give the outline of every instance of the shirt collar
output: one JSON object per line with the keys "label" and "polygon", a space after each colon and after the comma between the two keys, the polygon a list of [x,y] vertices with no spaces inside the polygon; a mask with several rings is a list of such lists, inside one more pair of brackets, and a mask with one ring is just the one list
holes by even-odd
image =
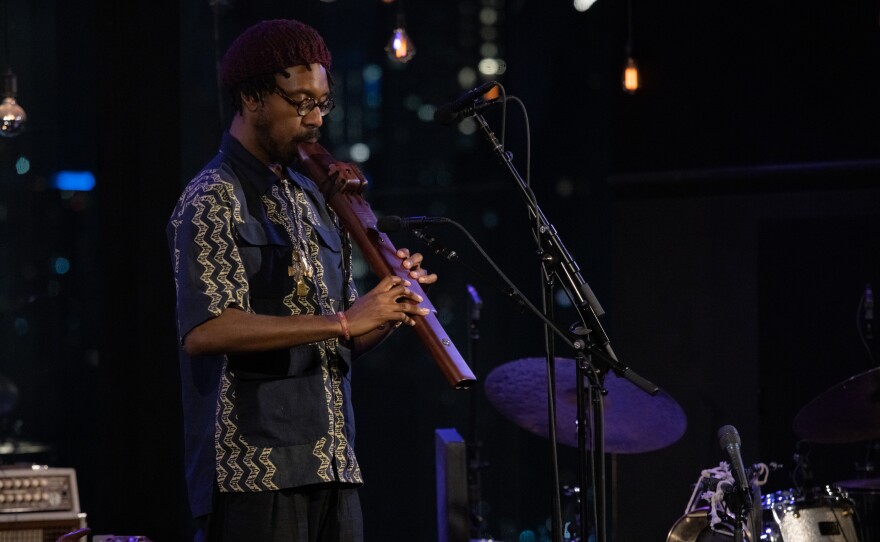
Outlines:
{"label": "shirt collar", "polygon": [[279,179],[271,169],[252,154],[233,136],[227,131],[225,131],[221,141],[220,151],[230,158],[236,168],[242,172],[244,178],[248,179],[262,194],[268,191]]}

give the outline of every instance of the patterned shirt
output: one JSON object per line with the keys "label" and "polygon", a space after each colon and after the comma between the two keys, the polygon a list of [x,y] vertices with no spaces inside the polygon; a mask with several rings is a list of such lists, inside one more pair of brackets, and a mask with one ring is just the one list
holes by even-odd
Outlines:
{"label": "patterned shirt", "polygon": [[[166,227],[177,289],[177,316],[180,345],[188,332],[228,308],[269,315],[332,314],[351,305],[357,296],[350,273],[351,244],[313,181],[289,169],[279,176],[249,153],[235,138],[226,132],[218,155],[186,186]],[[179,347],[184,415],[185,463],[190,502],[194,517],[210,513],[213,488],[223,492],[264,491],[333,482],[358,485],[363,482],[353,450],[354,423],[350,399],[350,351],[335,338],[282,350],[243,354],[189,356]],[[297,246],[308,252],[309,273],[291,272]]]}

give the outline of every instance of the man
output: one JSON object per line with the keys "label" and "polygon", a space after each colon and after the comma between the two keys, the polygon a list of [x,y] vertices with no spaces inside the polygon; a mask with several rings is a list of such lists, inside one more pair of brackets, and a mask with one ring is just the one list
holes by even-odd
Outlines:
{"label": "man", "polygon": [[[375,288],[358,298],[351,278],[351,244],[314,183],[292,169],[298,142],[317,141],[324,116],[333,108],[330,73],[331,56],[316,30],[295,20],[269,20],[252,26],[235,40],[220,63],[221,84],[232,94],[236,111],[216,157],[186,186],[169,222],[167,230],[175,271],[185,429],[186,473],[191,507],[201,526],[196,539],[229,542],[361,541],[361,511],[355,488],[363,482],[353,448],[354,428],[349,394],[351,362],[402,323],[414,325],[413,315],[429,313],[409,289],[410,282],[395,276],[383,277]],[[428,285],[438,278],[421,268],[422,255],[397,252],[411,279]]]}

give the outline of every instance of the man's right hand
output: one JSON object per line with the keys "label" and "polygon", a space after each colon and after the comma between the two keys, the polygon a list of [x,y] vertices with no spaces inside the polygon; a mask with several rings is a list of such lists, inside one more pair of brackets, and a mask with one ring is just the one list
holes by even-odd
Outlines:
{"label": "man's right hand", "polygon": [[425,299],[409,290],[410,282],[393,275],[383,278],[372,290],[360,297],[356,301],[345,313],[351,335],[355,337],[369,333],[388,322],[415,325],[414,315],[428,315],[429,309],[417,306]]}

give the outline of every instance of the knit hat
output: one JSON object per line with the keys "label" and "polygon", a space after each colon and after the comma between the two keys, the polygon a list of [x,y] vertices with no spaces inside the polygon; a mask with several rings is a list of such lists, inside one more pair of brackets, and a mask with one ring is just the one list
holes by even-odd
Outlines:
{"label": "knit hat", "polygon": [[313,28],[296,20],[277,19],[264,21],[250,27],[235,39],[225,54],[220,66],[220,76],[222,85],[227,88],[232,88],[252,77],[277,72],[291,66],[319,63],[329,72],[331,61],[331,56],[320,34]]}

